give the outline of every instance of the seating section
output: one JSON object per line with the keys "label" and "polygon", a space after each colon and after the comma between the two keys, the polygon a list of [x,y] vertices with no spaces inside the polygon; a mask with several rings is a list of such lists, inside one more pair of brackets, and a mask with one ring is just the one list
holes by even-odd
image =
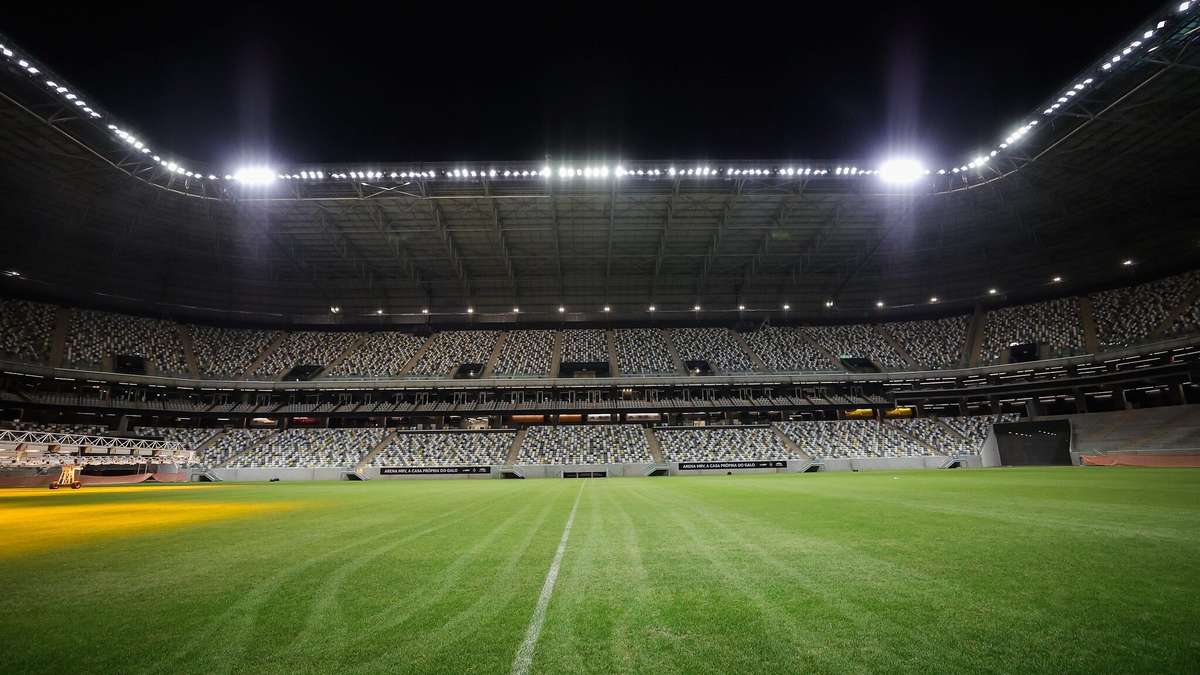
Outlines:
{"label": "seating section", "polygon": [[672,335],[677,351],[684,362],[698,360],[706,362],[719,373],[727,374],[748,373],[753,371],[753,365],[749,357],[741,347],[732,331],[726,328],[680,328],[672,331]]}
{"label": "seating section", "polygon": [[904,360],[886,339],[876,332],[872,326],[863,324],[851,325],[815,326],[805,329],[814,341],[836,357],[850,357],[867,358],[881,368],[887,370],[903,368],[907,366]]}
{"label": "seating section", "polygon": [[1138,343],[1150,337],[1152,332],[1171,318],[1195,287],[1200,277],[1195,271],[1130,287],[1120,288],[1090,295],[1100,346],[1107,348],[1122,347]]}
{"label": "seating section", "polygon": [[888,331],[920,367],[932,369],[956,368],[961,364],[963,352],[965,348],[970,319],[967,314],[938,320],[897,322],[882,325],[880,329]]}
{"label": "seating section", "polygon": [[288,334],[280,345],[264,359],[255,372],[255,376],[273,378],[282,375],[296,366],[304,365],[327,366],[331,364],[358,339],[359,334],[344,332],[321,332],[307,331]]}
{"label": "seating section", "polygon": [[1171,329],[1172,333],[1179,334],[1190,333],[1200,331],[1200,297],[1199,295],[1189,308],[1185,309],[1175,321]]}
{"label": "seating section", "polygon": [[1084,346],[1082,323],[1080,319],[1078,299],[1071,297],[1044,302],[997,309],[988,312],[982,354],[984,363],[998,363],[1011,344],[1044,343],[1048,345],[1050,353],[1043,352],[1042,357],[1064,356],[1081,352]]}
{"label": "seating section", "polygon": [[498,376],[548,376],[551,368],[554,332],[550,330],[520,330],[508,332],[492,373]]}
{"label": "seating section", "polygon": [[372,332],[354,349],[347,354],[344,360],[325,372],[325,377],[393,377],[399,375],[404,367],[419,351],[426,338],[396,331]]}
{"label": "seating section", "polygon": [[655,433],[660,443],[664,459],[671,462],[808,459],[790,450],[770,427],[718,427],[714,428],[698,427],[689,429],[656,429]]}
{"label": "seating section", "polygon": [[507,464],[509,450],[517,432],[452,431],[448,432],[399,432],[373,460],[370,465],[374,467],[393,466],[412,466],[433,467],[456,466],[490,466]]}
{"label": "seating section", "polygon": [[648,463],[652,461],[646,436],[642,428],[636,425],[621,425],[595,426],[537,426],[529,428],[521,446],[518,463],[532,465],[593,464],[624,463]]}
{"label": "seating section", "polygon": [[258,357],[278,334],[272,331],[230,329],[202,326],[189,326],[193,347],[193,352],[202,377],[238,379],[242,377]]}
{"label": "seating section", "polygon": [[179,442],[188,450],[194,451],[207,440],[222,430],[211,428],[185,428],[163,427],[135,427],[133,432],[139,435],[154,437],[160,437],[165,440]]}
{"label": "seating section", "polygon": [[482,367],[489,359],[499,335],[498,331],[450,331],[440,333],[434,336],[430,345],[411,371],[412,375],[446,377],[450,376],[452,369],[456,369],[465,363],[478,364]]}
{"label": "seating section", "polygon": [[651,328],[643,329],[622,329],[616,331],[616,349],[620,374],[625,375],[667,374],[675,372],[674,362],[668,345],[661,331]]}
{"label": "seating section", "polygon": [[5,299],[0,301],[0,356],[16,360],[38,363],[44,362],[49,358],[50,342],[54,327],[56,307],[48,304]]}
{"label": "seating section", "polygon": [[854,459],[888,457],[914,457],[934,455],[931,450],[886,425],[873,420],[842,420],[838,421],[807,421],[778,423],[778,427],[805,452],[815,458],[839,459],[844,458]]}
{"label": "seating section", "polygon": [[348,428],[344,429],[289,429],[272,436],[249,451],[233,459],[230,467],[266,467],[277,468],[300,467],[351,467],[358,463],[370,450],[384,438],[385,430],[381,428]]}
{"label": "seating section", "polygon": [[10,426],[0,423],[0,427],[20,431],[26,431],[65,434],[94,435],[103,435],[108,433],[108,427],[103,425],[46,423],[13,422]]}
{"label": "seating section", "polygon": [[562,331],[562,342],[561,363],[607,363],[609,359],[606,331],[598,329],[571,329]]}
{"label": "seating section", "polygon": [[800,329],[787,327],[767,327],[745,334],[745,340],[760,358],[768,370],[787,372],[828,372],[839,370],[823,353],[807,342]]}
{"label": "seating section", "polygon": [[965,438],[968,446],[973,448],[972,452],[977,453],[987,438],[993,423],[1012,422],[1020,419],[1019,415],[1012,413],[1004,413],[999,415],[980,415],[938,418],[943,423],[956,431]]}
{"label": "seating section", "polygon": [[908,435],[931,446],[935,453],[953,457],[961,455],[977,454],[979,449],[977,445],[970,442],[933,418],[890,419],[887,424]]}
{"label": "seating section", "polygon": [[197,452],[195,459],[196,464],[209,467],[217,467],[232,457],[244,452],[259,442],[277,432],[272,430],[232,429],[227,431],[210,445],[202,451]]}
{"label": "seating section", "polygon": [[186,374],[188,370],[175,323],[161,320],[88,310],[76,310],[70,323],[66,341],[66,362],[93,367],[102,365],[106,357],[112,355],[128,355],[141,357],[156,366],[159,373],[174,375]]}

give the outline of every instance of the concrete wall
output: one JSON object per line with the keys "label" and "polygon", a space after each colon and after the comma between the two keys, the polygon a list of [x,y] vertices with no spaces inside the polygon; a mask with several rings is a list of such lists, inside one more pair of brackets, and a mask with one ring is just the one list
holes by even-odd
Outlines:
{"label": "concrete wall", "polygon": [[[948,458],[944,456],[933,456],[931,457],[875,458],[859,459],[828,459],[822,460],[822,471],[864,471],[887,470],[928,469],[939,469],[947,462]],[[969,461],[963,460],[966,464],[970,465]]]}
{"label": "concrete wall", "polygon": [[210,473],[223,481],[268,481],[274,478],[284,481],[319,480],[341,480],[350,469],[335,467],[311,468],[221,468],[211,469]]}
{"label": "concrete wall", "polygon": [[647,475],[656,465],[639,463],[635,464],[570,465],[518,465],[514,467],[515,471],[527,478],[561,478],[565,471],[605,471],[609,477],[639,477]]}

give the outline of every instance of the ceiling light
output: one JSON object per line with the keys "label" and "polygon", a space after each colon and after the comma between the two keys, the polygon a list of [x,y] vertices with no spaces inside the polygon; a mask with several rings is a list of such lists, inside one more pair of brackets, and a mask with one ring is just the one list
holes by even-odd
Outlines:
{"label": "ceiling light", "polygon": [[826,308],[832,308],[834,305],[834,301],[832,300],[828,300],[824,303]]}
{"label": "ceiling light", "polygon": [[656,311],[656,307],[655,305],[651,305],[648,307],[648,311],[652,312]]}
{"label": "ceiling light", "polygon": [[1051,279],[1053,283],[1058,283],[1062,282],[1062,277],[1060,276],[1055,276]]}
{"label": "ceiling light", "polygon": [[512,312],[515,313],[519,313],[520,311],[518,307],[513,307]]}
{"label": "ceiling light", "polygon": [[738,306],[738,310],[740,311],[744,311],[746,308],[747,307],[743,304],[739,304]]}
{"label": "ceiling light", "polygon": [[565,313],[565,307],[563,306],[559,306],[557,311],[560,313]]}
{"label": "ceiling light", "polygon": [[692,307],[693,311],[699,311],[701,310],[701,306],[698,304],[697,304]]}
{"label": "ceiling light", "polygon": [[384,314],[384,310],[381,308],[376,310],[376,314],[378,315],[382,315]]}
{"label": "ceiling light", "polygon": [[267,184],[275,180],[276,174],[274,170],[269,167],[261,166],[249,167],[239,168],[233,175],[234,180],[251,185],[258,185]]}
{"label": "ceiling light", "polygon": [[988,294],[992,295],[996,295],[998,293],[998,289],[992,288],[988,290]]}
{"label": "ceiling light", "polygon": [[789,310],[790,310],[790,304],[786,303],[784,303],[782,307],[784,311]]}
{"label": "ceiling light", "polygon": [[881,308],[884,307],[884,302],[880,300],[876,302],[876,306],[877,308]]}
{"label": "ceiling light", "polygon": [[431,311],[427,308],[422,308],[421,311],[422,314],[429,314],[429,311]]}
{"label": "ceiling light", "polygon": [[341,310],[340,306],[330,306],[330,312],[334,314],[337,314],[341,312]]}
{"label": "ceiling light", "polygon": [[929,301],[931,303],[938,303],[940,299],[936,296],[932,296]]}
{"label": "ceiling light", "polygon": [[605,305],[603,308],[604,313],[605,312],[609,312],[611,311],[611,307],[609,305]]}
{"label": "ceiling light", "polygon": [[465,311],[469,314],[473,314],[475,310],[474,309],[473,307],[468,307]]}
{"label": "ceiling light", "polygon": [[1124,266],[1132,266],[1135,262],[1131,259],[1127,259],[1122,262],[1123,267]]}

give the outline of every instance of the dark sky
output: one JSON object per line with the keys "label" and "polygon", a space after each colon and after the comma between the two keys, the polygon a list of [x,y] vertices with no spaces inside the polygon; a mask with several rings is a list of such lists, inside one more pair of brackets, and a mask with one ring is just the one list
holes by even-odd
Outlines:
{"label": "dark sky", "polygon": [[30,3],[6,13],[2,30],[157,147],[223,166],[264,156],[279,165],[303,162],[411,161],[567,158],[872,158],[896,148],[913,148],[931,161],[957,161],[998,139],[1078,72],[1151,17],[1158,3],[1123,2],[1107,7],[1014,1],[995,3],[792,3],[779,7],[750,2],[696,3],[670,8],[595,2],[544,10],[532,3],[496,2],[482,7],[452,0],[398,3],[291,5],[171,3],[124,7],[108,2],[81,9]]}

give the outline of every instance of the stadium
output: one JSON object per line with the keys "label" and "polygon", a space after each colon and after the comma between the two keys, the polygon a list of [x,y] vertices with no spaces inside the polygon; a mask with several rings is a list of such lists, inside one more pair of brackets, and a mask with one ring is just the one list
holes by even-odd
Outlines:
{"label": "stadium", "polygon": [[600,153],[497,160],[296,162],[266,156],[241,164],[186,158],[141,129],[137,111],[112,112],[100,93],[23,46],[25,35],[0,35],[0,487],[0,670],[7,672],[1195,672],[1200,649],[1200,267],[1200,1],[1158,6],[1056,90],[1028,95],[1024,116],[963,154],[796,158],[642,158]]}

